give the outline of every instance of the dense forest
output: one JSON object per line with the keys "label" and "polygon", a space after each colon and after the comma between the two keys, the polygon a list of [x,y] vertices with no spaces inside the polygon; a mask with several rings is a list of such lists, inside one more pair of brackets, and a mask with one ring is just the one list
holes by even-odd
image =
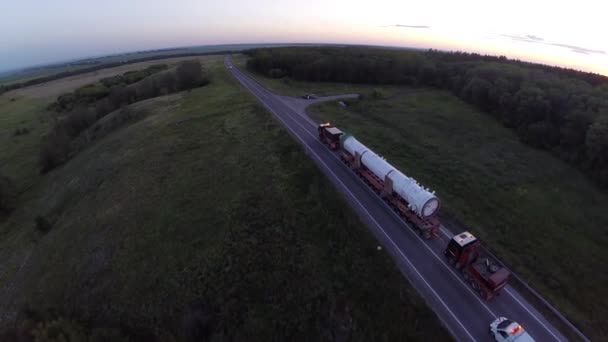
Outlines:
{"label": "dense forest", "polygon": [[420,51],[357,47],[305,47],[252,49],[246,52],[251,58],[247,63],[248,68],[274,78],[290,77],[298,80],[379,84],[396,84],[434,87],[448,90],[465,101],[492,115],[505,125],[515,130],[522,141],[532,146],[548,150],[567,162],[577,165],[603,186],[608,186],[608,77],[596,74],[508,59],[503,56],[487,56],[462,52]]}

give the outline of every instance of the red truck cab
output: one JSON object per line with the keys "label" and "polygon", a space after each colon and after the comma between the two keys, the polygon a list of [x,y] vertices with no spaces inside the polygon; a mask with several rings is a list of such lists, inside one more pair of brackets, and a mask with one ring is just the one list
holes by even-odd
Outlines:
{"label": "red truck cab", "polygon": [[343,132],[329,123],[323,123],[318,126],[319,139],[332,150],[337,150],[340,146],[340,138],[343,134]]}
{"label": "red truck cab", "polygon": [[464,277],[471,285],[484,299],[488,300],[499,294],[506,284],[510,276],[510,272],[492,256],[482,248],[481,243],[475,236],[468,232],[463,232],[453,237],[448,244],[444,252],[448,262],[458,269],[462,270]]}

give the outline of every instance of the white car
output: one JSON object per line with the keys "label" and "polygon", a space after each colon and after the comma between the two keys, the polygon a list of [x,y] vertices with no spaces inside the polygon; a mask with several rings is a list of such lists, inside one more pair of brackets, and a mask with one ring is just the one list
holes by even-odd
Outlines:
{"label": "white car", "polygon": [[514,321],[510,320],[505,317],[500,317],[493,321],[490,325],[490,333],[494,338],[497,342],[534,342],[534,340],[523,328],[520,324]]}

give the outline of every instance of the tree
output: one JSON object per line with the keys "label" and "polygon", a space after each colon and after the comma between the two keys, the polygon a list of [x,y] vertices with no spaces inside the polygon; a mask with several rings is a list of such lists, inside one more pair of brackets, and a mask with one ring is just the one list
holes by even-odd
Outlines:
{"label": "tree", "polygon": [[122,85],[118,85],[111,88],[108,99],[114,108],[119,108],[128,103],[128,102],[125,90],[126,87]]}
{"label": "tree", "polygon": [[180,90],[181,89],[190,89],[204,84],[205,80],[203,76],[202,66],[198,60],[189,60],[180,63],[177,68],[177,77]]}
{"label": "tree", "polygon": [[584,146],[588,128],[593,122],[593,113],[576,110],[565,115],[564,120],[560,128],[560,145],[570,148],[578,148]]}
{"label": "tree", "polygon": [[598,116],[593,124],[589,128],[587,134],[585,143],[589,159],[593,162],[608,166],[608,113],[603,113],[603,115]]}
{"label": "tree", "polygon": [[165,94],[174,92],[177,88],[177,79],[174,73],[170,72],[164,72],[166,73],[162,73],[159,77],[159,85],[161,89],[161,93],[165,93]]}
{"label": "tree", "polygon": [[0,215],[10,212],[14,208],[14,204],[16,192],[13,184],[9,178],[0,175]]}
{"label": "tree", "polygon": [[135,84],[136,88],[137,100],[143,100],[154,97],[156,96],[157,90],[154,83],[150,78],[147,78]]}
{"label": "tree", "polygon": [[60,126],[56,126],[43,140],[41,147],[39,158],[39,164],[41,168],[41,173],[45,173],[51,170],[67,160],[69,153],[69,147],[70,139],[66,132]]}

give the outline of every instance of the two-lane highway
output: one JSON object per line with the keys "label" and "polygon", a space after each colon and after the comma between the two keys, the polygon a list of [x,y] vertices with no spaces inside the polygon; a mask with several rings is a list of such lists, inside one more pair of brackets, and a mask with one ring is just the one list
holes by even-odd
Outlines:
{"label": "two-lane highway", "polygon": [[342,194],[358,215],[393,258],[403,274],[422,296],[452,334],[457,341],[479,341],[490,340],[489,323],[496,317],[505,316],[518,321],[538,341],[567,341],[564,337],[529,303],[512,288],[508,287],[501,296],[490,302],[483,301],[479,296],[463,279],[460,273],[446,263],[443,256],[443,250],[449,238],[447,230],[442,230],[442,238],[430,241],[424,240],[400,218],[331,151],[318,141],[315,124],[309,118],[293,109],[277,95],[269,91],[235,67],[227,56],[225,65],[242,86],[252,93],[262,105],[272,113],[284,125],[291,136],[304,147],[306,153]]}

